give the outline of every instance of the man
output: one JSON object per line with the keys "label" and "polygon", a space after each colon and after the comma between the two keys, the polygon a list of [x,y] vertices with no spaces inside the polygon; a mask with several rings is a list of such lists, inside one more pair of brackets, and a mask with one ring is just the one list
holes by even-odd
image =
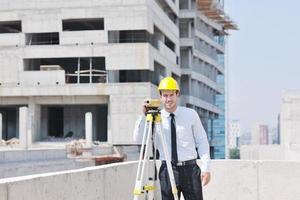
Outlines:
{"label": "man", "polygon": [[[160,83],[158,88],[160,95],[161,102],[163,103],[163,109],[161,110],[163,135],[165,135],[168,150],[171,156],[172,166],[179,198],[182,192],[185,200],[202,200],[202,186],[207,185],[210,180],[209,164],[210,160],[209,151],[209,146],[206,134],[198,115],[194,110],[189,108],[178,106],[177,103],[180,91],[177,82],[171,77],[165,77]],[[159,173],[159,176],[161,188],[161,195],[163,200],[174,200],[170,183],[166,164],[161,145],[157,145],[162,163]],[[134,134],[134,141],[141,141],[144,117],[141,117],[137,122]],[[202,162],[201,171],[196,162],[197,155],[196,147]],[[146,113],[146,108],[144,103],[143,108],[143,112]]]}

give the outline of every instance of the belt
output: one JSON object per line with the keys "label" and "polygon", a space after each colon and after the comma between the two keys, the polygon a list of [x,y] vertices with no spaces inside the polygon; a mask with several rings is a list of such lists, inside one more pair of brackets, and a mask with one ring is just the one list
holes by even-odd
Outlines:
{"label": "belt", "polygon": [[[197,164],[197,163],[196,159],[192,159],[194,160],[190,160],[178,162],[177,163],[171,162],[173,166],[183,166]],[[162,164],[166,164],[166,161],[164,160],[163,159]]]}

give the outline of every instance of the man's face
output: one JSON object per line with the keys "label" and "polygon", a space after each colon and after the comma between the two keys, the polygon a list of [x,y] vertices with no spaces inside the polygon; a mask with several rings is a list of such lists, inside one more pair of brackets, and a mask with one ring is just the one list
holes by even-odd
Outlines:
{"label": "man's face", "polygon": [[170,112],[174,112],[176,110],[177,104],[178,95],[180,94],[174,90],[162,90],[161,93],[161,100],[163,104],[166,111]]}

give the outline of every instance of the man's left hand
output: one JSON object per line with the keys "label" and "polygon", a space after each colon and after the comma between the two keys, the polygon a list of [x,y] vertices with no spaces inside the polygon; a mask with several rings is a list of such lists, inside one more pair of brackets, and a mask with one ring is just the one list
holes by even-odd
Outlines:
{"label": "man's left hand", "polygon": [[205,172],[201,173],[201,178],[202,186],[206,186],[210,181],[211,177],[210,172]]}

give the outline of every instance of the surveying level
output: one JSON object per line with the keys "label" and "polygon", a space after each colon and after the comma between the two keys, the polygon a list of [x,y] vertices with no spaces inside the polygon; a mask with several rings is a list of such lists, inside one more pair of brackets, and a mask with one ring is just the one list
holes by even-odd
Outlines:
{"label": "surveying level", "polygon": [[145,105],[148,111],[149,110],[158,110],[160,106],[161,102],[159,99],[147,99],[146,101],[146,105]]}
{"label": "surveying level", "polygon": [[[157,136],[162,146],[163,152],[159,152],[164,154],[166,161],[167,169],[171,185],[173,195],[175,200],[178,200],[177,190],[169,153],[167,147],[164,135],[162,131],[161,118],[161,114],[158,108],[160,104],[155,103],[154,104],[152,100],[148,105],[152,105],[150,110],[146,111],[146,119],[143,134],[141,148],[140,152],[136,178],[134,192],[134,200],[138,200],[142,198],[144,200],[154,200],[154,196],[156,176],[156,141],[155,137]],[[147,168],[149,174],[145,175],[145,170]]]}

